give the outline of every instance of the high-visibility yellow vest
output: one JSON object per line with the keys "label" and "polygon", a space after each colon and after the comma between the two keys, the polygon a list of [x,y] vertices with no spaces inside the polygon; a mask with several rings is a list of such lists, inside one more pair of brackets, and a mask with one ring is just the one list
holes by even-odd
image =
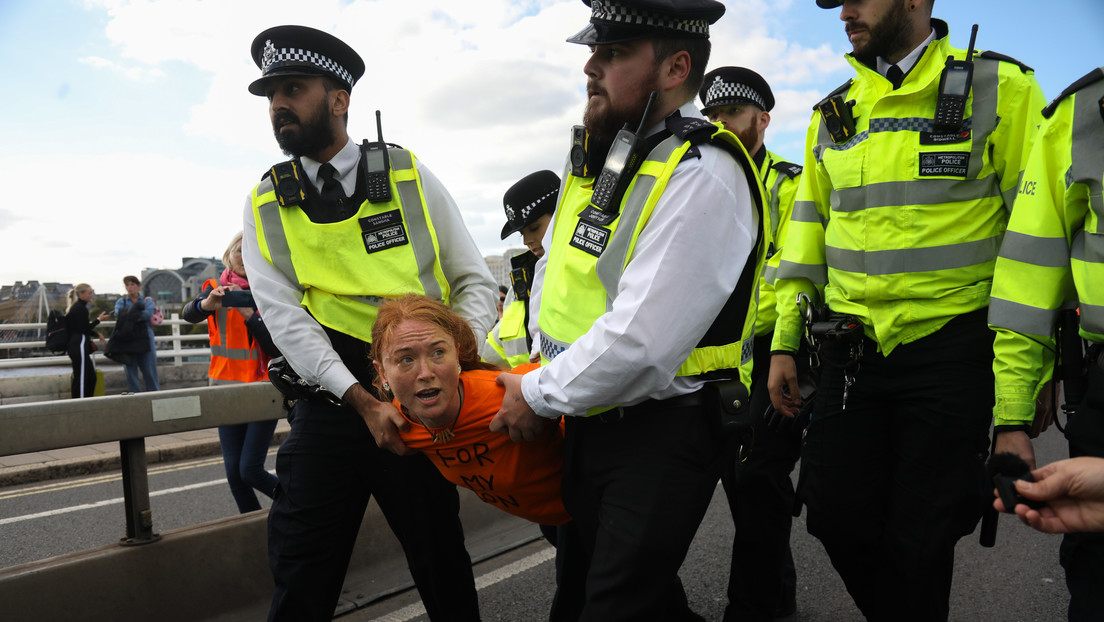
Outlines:
{"label": "high-visibility yellow vest", "polygon": [[[604,227],[582,220],[579,215],[591,201],[594,177],[576,177],[565,171],[544,277],[538,321],[540,330],[542,364],[547,364],[586,332],[597,319],[611,309],[617,295],[619,281],[631,257],[637,241],[676,167],[693,144],[707,140],[731,153],[745,173],[761,224],[764,202],[762,185],[746,152],[734,135],[717,125],[701,123],[709,130],[697,132],[691,139],[676,134],[666,138],[647,155],[627,188],[616,218]],[[749,258],[738,286],[714,324],[720,334],[712,341],[699,343],[677,372],[677,376],[696,376],[714,372],[729,378],[739,377],[749,389],[756,303],[755,286],[761,274],[765,246],[761,230],[755,249]],[[582,250],[573,241],[584,247],[589,235],[597,235],[605,239],[601,249]],[[589,409],[588,416],[615,407]]]}
{"label": "high-visibility yellow vest", "polygon": [[271,176],[266,176],[252,193],[252,203],[261,255],[301,289],[303,305],[320,324],[370,343],[378,306],[389,299],[413,292],[448,303],[450,290],[440,265],[438,242],[426,203],[414,156],[408,150],[389,148],[392,201],[375,204],[364,201],[355,215],[339,222],[314,224],[299,205],[281,207],[276,199]]}
{"label": "high-visibility yellow vest", "polygon": [[1104,68],[1098,68],[1073,84],[1043,112],[1046,119],[1029,157],[995,270],[989,320],[997,334],[994,344],[996,388],[995,425],[1024,425],[1032,423],[1039,388],[1053,376],[1055,328],[1062,307],[1078,305],[1081,337],[1097,343],[1104,343],[1104,124],[1100,103],[1104,97]]}
{"label": "high-visibility yellow vest", "polygon": [[502,317],[489,333],[487,339],[487,345],[489,349],[485,349],[484,359],[501,367],[512,368],[522,364],[529,363],[530,356],[528,334],[526,326],[526,301],[518,300],[511,288],[504,303]]}
{"label": "high-visibility yellow vest", "polygon": [[[246,327],[244,318],[235,307],[221,307],[209,317],[207,325],[209,334],[210,352],[209,377],[220,381],[243,382],[254,382],[268,379],[267,368],[261,364],[262,354],[260,347],[250,336]],[[204,283],[203,288],[216,288],[220,285],[216,279],[209,279]]]}
{"label": "high-visibility yellow vest", "polygon": [[[946,23],[933,19],[938,38],[926,48],[897,91],[882,75],[848,55],[857,77],[836,91],[854,104],[855,134],[839,145],[832,140],[819,112],[814,113],[807,137],[806,160],[775,283],[776,293],[783,302],[794,301],[800,290],[815,296],[815,286],[823,286],[825,300],[834,311],[858,316],[883,353],[937,331],[953,317],[988,306],[994,266],[1020,176],[1045,102],[1031,69],[989,52],[975,53],[972,89],[965,106],[964,125],[960,132],[937,132],[933,122],[941,73],[948,56],[964,60],[966,52],[949,46]],[[782,304],[772,349],[796,351],[802,334],[802,320],[795,305]]]}
{"label": "high-visibility yellow vest", "polygon": [[763,181],[768,207],[765,211],[769,225],[763,228],[768,233],[770,242],[766,256],[766,262],[759,286],[759,297],[756,324],[756,336],[762,336],[773,332],[778,315],[776,308],[777,302],[773,286],[796,193],[801,171],[801,166],[785,161],[771,151],[767,151],[759,170],[760,177]]}

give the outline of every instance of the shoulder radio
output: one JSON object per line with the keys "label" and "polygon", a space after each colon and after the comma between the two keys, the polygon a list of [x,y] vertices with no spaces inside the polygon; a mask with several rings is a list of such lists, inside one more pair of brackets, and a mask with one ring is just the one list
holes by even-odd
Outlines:
{"label": "shoulder radio", "polygon": [[658,93],[654,90],[650,96],[638,129],[635,133],[630,130],[628,124],[616,134],[602,170],[595,183],[591,203],[601,211],[607,212],[618,203],[643,158],[644,142],[641,136],[644,130]]}
{"label": "shoulder radio", "polygon": [[958,61],[949,56],[941,76],[934,120],[935,129],[939,131],[957,132],[962,129],[965,108],[972,82],[973,64],[972,59],[978,27],[975,23],[972,29],[967,55],[965,61]]}
{"label": "shoulder radio", "polygon": [[362,152],[361,159],[366,187],[368,201],[372,203],[385,203],[391,201],[390,177],[389,172],[390,168],[387,143],[383,140],[380,110],[376,110],[377,130],[377,141],[372,143],[365,140],[362,144]]}

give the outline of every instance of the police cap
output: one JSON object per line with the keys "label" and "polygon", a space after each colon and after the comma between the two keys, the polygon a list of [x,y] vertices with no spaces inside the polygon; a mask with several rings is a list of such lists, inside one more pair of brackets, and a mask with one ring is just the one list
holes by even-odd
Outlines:
{"label": "police cap", "polygon": [[541,215],[553,213],[557,205],[560,182],[559,177],[551,170],[543,170],[529,174],[510,187],[503,196],[503,203],[507,221],[501,232],[501,239],[505,239],[510,235],[535,222]]}
{"label": "police cap", "polygon": [[699,95],[703,106],[702,111],[704,115],[708,109],[716,107],[746,104],[753,104],[765,111],[769,111],[773,108],[775,101],[769,85],[761,75],[752,70],[742,67],[722,67],[705,74]]}
{"label": "police cap", "polygon": [[839,7],[843,4],[843,0],[816,0],[817,5],[821,8],[826,9],[830,9]]}
{"label": "police cap", "polygon": [[590,6],[592,11],[589,25],[566,41],[587,45],[609,44],[650,37],[709,38],[709,25],[717,21],[725,12],[725,6],[715,0],[583,0],[584,4]]}
{"label": "police cap", "polygon": [[261,96],[265,95],[265,84],[270,78],[295,75],[310,76],[328,76],[336,79],[348,92],[364,73],[365,65],[360,56],[347,44],[330,34],[310,27],[295,25],[285,25],[270,28],[258,34],[251,44],[251,56],[262,72],[262,76],[247,87],[250,93]]}

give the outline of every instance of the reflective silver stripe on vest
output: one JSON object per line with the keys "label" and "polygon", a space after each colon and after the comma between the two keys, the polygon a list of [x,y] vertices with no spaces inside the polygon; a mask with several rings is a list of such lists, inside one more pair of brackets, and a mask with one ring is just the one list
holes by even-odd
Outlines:
{"label": "reflective silver stripe on vest", "polygon": [[995,173],[981,179],[930,179],[910,181],[899,181],[870,184],[859,187],[836,189],[832,190],[831,199],[831,207],[834,212],[855,212],[871,208],[922,205],[935,205],[953,202],[977,200],[1001,196],[998,178]]}
{"label": "reflective silver stripe on vest", "polygon": [[1065,238],[1047,238],[1032,236],[1013,231],[1007,231],[1000,252],[1000,257],[1038,266],[1052,268],[1065,268],[1069,266],[1070,248]]}
{"label": "reflective silver stripe on vest", "polygon": [[[779,194],[780,187],[784,180],[788,178],[786,175],[779,171],[774,171],[778,174],[770,191],[770,202],[769,209],[771,221],[771,241],[777,240],[778,233],[780,201]],[[768,167],[768,172],[775,169]]]}
{"label": "reflective silver stripe on vest", "polygon": [[[979,58],[979,62],[975,63],[972,91],[972,117],[964,125],[964,129],[971,129],[972,144],[971,155],[967,174],[967,178],[976,178],[980,174],[989,137],[999,123],[997,112],[999,89],[999,71],[1000,61]],[[1014,184],[1005,198],[1005,204],[1010,211],[1019,184]]]}
{"label": "reflective silver stripe on vest", "polygon": [[775,279],[793,279],[802,278],[807,279],[814,284],[821,285],[827,284],[827,268],[824,264],[810,265],[797,263],[781,260],[776,274]]}
{"label": "reflective silver stripe on vest", "polygon": [[[280,215],[280,206],[275,199],[258,207],[264,231],[265,239],[273,265],[291,282],[299,285],[299,281],[291,261],[291,254]],[[257,190],[258,197],[274,191],[271,176],[265,176]],[[297,292],[300,303],[302,299],[301,292]]]}
{"label": "reflective silver stripe on vest", "polygon": [[1079,303],[1080,321],[1081,326],[1085,331],[1096,334],[1104,334],[1104,306],[1083,303]]}
{"label": "reflective silver stripe on vest", "polygon": [[1080,230],[1075,235],[1070,250],[1070,257],[1077,260],[1087,263],[1098,264],[1104,264],[1104,237],[1099,234],[1093,234]]}
{"label": "reflective silver stripe on vest", "polygon": [[817,210],[815,202],[811,201],[795,201],[791,216],[791,222],[796,222],[819,223],[822,227],[826,224]]}
{"label": "reflective silver stripe on vest", "polygon": [[211,355],[233,360],[253,360],[258,358],[255,349],[230,348],[226,346],[227,340],[228,312],[226,308],[221,308],[216,311],[220,344],[210,346]]}
{"label": "reflective silver stripe on vest", "polygon": [[506,340],[500,340],[501,345],[507,358],[528,354],[527,341],[524,337],[518,337],[518,338]]}
{"label": "reflective silver stripe on vest", "polygon": [[[1104,165],[1104,129],[1101,125],[1100,97],[1103,83],[1099,82],[1091,88],[1075,94],[1073,119],[1071,120],[1072,142],[1070,179],[1075,182],[1085,184],[1088,188],[1090,207],[1098,218],[1098,222],[1104,224]],[[1093,233],[1104,233],[1103,229]]]}
{"label": "reflective silver stripe on vest", "polygon": [[1043,309],[991,296],[989,308],[989,323],[994,326],[1026,334],[1050,336],[1058,319],[1059,310]]}
{"label": "reflective silver stripe on vest", "polygon": [[[616,295],[627,258],[634,231],[656,181],[656,177],[638,173],[635,178],[634,187],[627,200],[623,201],[618,224],[606,248],[596,262],[596,273],[606,292],[606,311],[611,311],[613,299]],[[645,161],[665,165],[675,150],[685,144],[685,140],[671,135],[653,149]]]}
{"label": "reflective silver stripe on vest", "polygon": [[[434,273],[434,266],[436,262],[436,255],[422,203],[416,179],[396,182],[402,208],[404,220],[407,224],[407,231],[417,263],[419,279],[427,297],[436,300],[443,300],[443,293]],[[393,170],[408,170],[414,167],[410,151],[389,148],[388,152]]]}
{"label": "reflective silver stripe on vest", "polygon": [[1000,235],[984,239],[956,244],[913,249],[871,251],[842,249],[830,246],[826,247],[827,265],[836,270],[871,275],[885,275],[944,270],[967,267],[984,263],[994,260],[999,250],[1001,239]]}

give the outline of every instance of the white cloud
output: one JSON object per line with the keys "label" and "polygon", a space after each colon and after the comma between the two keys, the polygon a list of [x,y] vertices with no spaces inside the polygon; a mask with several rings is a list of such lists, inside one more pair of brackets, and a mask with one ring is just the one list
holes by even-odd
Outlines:
{"label": "white cloud", "polygon": [[132,66],[128,67],[101,57],[91,56],[78,59],[78,63],[90,66],[96,69],[108,70],[122,75],[131,80],[145,82],[151,82],[165,77],[165,73],[161,70],[157,68],[147,68]]}

